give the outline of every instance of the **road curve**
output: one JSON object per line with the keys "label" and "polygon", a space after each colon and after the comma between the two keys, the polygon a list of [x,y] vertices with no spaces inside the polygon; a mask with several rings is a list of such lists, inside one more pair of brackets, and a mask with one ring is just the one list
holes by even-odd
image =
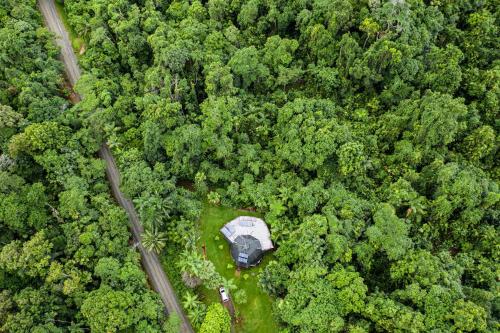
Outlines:
{"label": "road curve", "polygon": [[[112,194],[121,207],[126,211],[135,243],[138,243],[138,249],[141,255],[142,263],[151,284],[154,289],[160,296],[168,313],[175,313],[181,318],[181,323],[180,332],[187,333],[194,333],[189,321],[185,315],[172,287],[162,267],[158,257],[155,253],[151,253],[144,249],[140,241],[140,237],[143,231],[143,228],[140,222],[136,211],[131,201],[123,195],[119,188],[120,184],[120,175],[116,163],[108,146],[104,144],[99,151],[99,156],[106,161],[106,175],[111,187]],[[43,16],[48,29],[56,35],[56,41],[61,49],[61,59],[64,64],[68,78],[72,86],[74,86],[81,74],[68,34],[57,12],[55,5],[54,0],[39,0],[38,5]],[[77,96],[78,101],[81,98]]]}

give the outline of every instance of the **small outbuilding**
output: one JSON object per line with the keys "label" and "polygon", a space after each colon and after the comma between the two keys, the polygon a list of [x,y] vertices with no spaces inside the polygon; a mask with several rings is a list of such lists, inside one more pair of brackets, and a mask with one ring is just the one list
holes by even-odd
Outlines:
{"label": "small outbuilding", "polygon": [[237,266],[247,268],[257,265],[261,260],[266,251],[273,249],[273,245],[271,239],[270,232],[267,226],[263,220],[259,218],[246,216],[241,216],[226,224],[220,231],[231,245],[231,254]]}

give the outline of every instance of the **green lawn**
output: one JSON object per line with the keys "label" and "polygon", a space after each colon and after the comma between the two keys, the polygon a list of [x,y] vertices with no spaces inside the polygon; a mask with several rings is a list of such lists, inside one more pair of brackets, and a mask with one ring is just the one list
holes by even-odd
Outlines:
{"label": "green lawn", "polygon": [[56,0],[55,2],[56,8],[62,20],[65,27],[68,32],[72,45],[73,48],[77,57],[81,54],[79,53],[81,48],[84,44],[84,40],[82,38],[78,37],[76,33],[72,28],[68,22],[68,17],[63,5],[60,0]]}
{"label": "green lawn", "polygon": [[[235,276],[235,266],[230,253],[228,244],[218,230],[226,223],[238,216],[244,215],[253,216],[259,216],[259,214],[242,210],[236,210],[231,208],[214,206],[206,203],[203,210],[199,223],[202,237],[200,246],[205,242],[207,250],[207,256],[214,264],[219,273],[228,279],[233,278],[238,288],[246,291],[248,300],[246,304],[241,305],[235,304],[236,310],[241,318],[241,323],[237,325],[236,330],[239,333],[275,333],[279,331],[279,327],[274,320],[272,314],[272,301],[270,297],[261,290],[258,284],[258,274],[265,266],[272,256],[269,252],[257,267],[241,271],[240,277]],[[202,299],[208,304],[215,302],[219,302],[219,296],[218,291],[201,288]],[[248,279],[243,278],[247,273]],[[228,268],[228,264],[232,265],[232,268]],[[222,249],[218,248],[222,245]]]}

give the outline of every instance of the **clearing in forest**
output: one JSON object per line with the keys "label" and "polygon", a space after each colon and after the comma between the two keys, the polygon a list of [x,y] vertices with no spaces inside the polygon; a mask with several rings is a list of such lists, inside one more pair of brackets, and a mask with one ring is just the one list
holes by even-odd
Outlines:
{"label": "clearing in forest", "polygon": [[[261,217],[259,214],[242,210],[237,210],[232,208],[215,206],[205,203],[201,217],[199,226],[201,230],[200,246],[205,244],[207,256],[214,264],[218,272],[227,279],[232,279],[239,290],[245,290],[247,297],[247,302],[244,304],[236,304],[234,297],[235,290],[231,292],[231,296],[235,305],[237,314],[241,318],[241,322],[236,325],[236,332],[241,333],[274,333],[280,330],[272,315],[272,299],[259,287],[258,280],[258,274],[266,265],[272,257],[272,253],[267,253],[262,261],[258,266],[248,269],[242,269],[239,275],[236,271],[236,266],[231,256],[228,244],[219,230],[226,223],[241,215]],[[219,295],[218,291],[201,288],[202,299],[207,305],[214,302],[219,302]]]}

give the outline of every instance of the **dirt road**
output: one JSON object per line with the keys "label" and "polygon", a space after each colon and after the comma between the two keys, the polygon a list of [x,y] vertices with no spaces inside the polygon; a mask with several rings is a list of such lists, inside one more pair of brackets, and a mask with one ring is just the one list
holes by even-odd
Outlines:
{"label": "dirt road", "polygon": [[53,0],[39,0],[39,7],[44,18],[47,28],[57,36],[56,41],[61,50],[61,59],[64,64],[67,76],[71,86],[75,85],[81,74],[76,57],[74,54],[69,35],[64,26],[58,14]]}
{"label": "dirt road", "polygon": [[[110,150],[106,145],[103,145],[99,152],[99,156],[106,161],[106,174],[111,187],[112,193],[116,200],[123,208],[126,212],[128,216],[133,237],[135,242],[139,243],[138,247],[142,260],[142,264],[147,274],[152,287],[157,291],[163,302],[168,313],[177,313],[181,320],[181,325],[180,332],[193,333],[194,332],[182,309],[173,289],[162,267],[157,255],[146,251],[140,243],[140,239],[143,229],[132,202],[123,195],[119,188],[120,184],[120,174]],[[39,0],[38,3],[48,29],[56,35],[57,39],[57,43],[61,48],[61,59],[64,64],[68,78],[72,86],[74,86],[81,74],[68,34],[58,14],[53,0]]]}
{"label": "dirt road", "polygon": [[229,301],[225,302],[224,303],[221,299],[221,304],[227,309],[230,315],[231,319],[231,333],[235,333],[236,332],[235,330],[236,316],[234,304],[232,298],[230,298]]}
{"label": "dirt road", "polygon": [[111,186],[112,193],[116,200],[124,209],[127,213],[135,243],[138,243],[138,248],[141,255],[143,267],[148,275],[150,282],[153,287],[159,294],[166,308],[168,313],[177,313],[182,321],[181,332],[194,332],[189,322],[184,313],[172,287],[162,267],[158,257],[155,253],[152,253],[145,250],[140,242],[140,236],[143,232],[143,228],[133,205],[131,201],[123,195],[119,188],[120,182],[120,175],[114,159],[109,148],[104,144],[99,151],[99,156],[106,161],[106,172],[108,180]]}

